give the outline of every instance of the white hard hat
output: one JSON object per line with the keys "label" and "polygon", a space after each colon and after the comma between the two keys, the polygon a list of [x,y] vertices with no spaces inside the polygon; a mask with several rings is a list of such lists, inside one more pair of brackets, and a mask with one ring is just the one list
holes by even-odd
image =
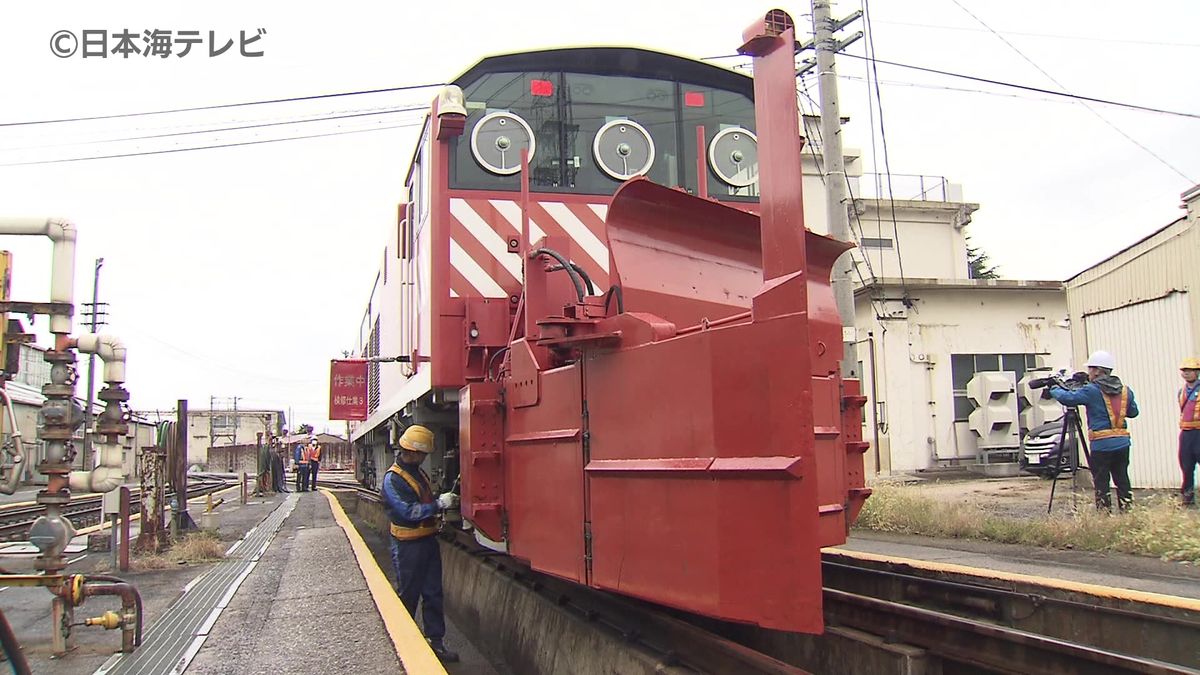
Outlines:
{"label": "white hard hat", "polygon": [[1115,369],[1115,359],[1111,353],[1099,349],[1092,354],[1085,365],[1088,367],[1096,367],[1111,370]]}

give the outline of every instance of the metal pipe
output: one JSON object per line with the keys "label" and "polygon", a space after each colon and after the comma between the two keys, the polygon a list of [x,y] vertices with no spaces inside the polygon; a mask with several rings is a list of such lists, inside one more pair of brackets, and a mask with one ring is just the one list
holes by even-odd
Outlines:
{"label": "metal pipe", "polygon": [[868,332],[869,355],[871,366],[871,398],[873,406],[872,417],[872,422],[874,442],[875,466],[877,475],[881,473],[880,427],[879,420],[879,412],[880,408],[878,398],[876,350],[873,332]]}
{"label": "metal pipe", "polygon": [[125,572],[129,570],[130,529],[131,495],[128,487],[121,486],[119,494],[120,538],[119,543],[119,561],[118,566],[120,571]]}
{"label": "metal pipe", "polygon": [[[128,653],[142,644],[142,601],[136,588],[121,578],[105,575],[87,575],[83,589],[84,596],[88,597],[105,595],[118,596],[122,599],[122,610],[127,614],[132,610],[135,616],[135,628],[132,630],[123,624],[122,629],[123,634],[122,651]],[[88,585],[87,582],[102,581],[106,585]]]}
{"label": "metal pipe", "polygon": [[104,442],[99,444],[100,464],[93,469],[86,471],[70,471],[69,486],[72,490],[96,492],[100,493],[109,492],[122,484],[124,480],[123,455],[123,446],[119,443]]}
{"label": "metal pipe", "polygon": [[[77,232],[73,224],[66,219],[33,217],[8,217],[0,219],[0,235],[39,235],[49,237],[53,243],[50,300],[55,303],[73,304],[73,291],[75,264],[75,244]],[[69,334],[71,330],[71,314],[52,314],[50,320],[50,332],[57,334]]]}
{"label": "metal pipe", "polygon": [[82,353],[98,355],[104,363],[103,380],[109,384],[122,384],[126,381],[125,374],[127,350],[119,338],[106,334],[85,334],[71,339],[68,344]]}
{"label": "metal pipe", "polygon": [[16,491],[24,465],[25,460],[20,431],[10,397],[4,388],[0,386],[0,393],[12,430],[11,437],[13,444],[12,460],[13,464],[10,472],[0,483],[0,493],[7,494],[12,494]]}
{"label": "metal pipe", "polygon": [[0,643],[15,675],[31,675],[32,672],[29,665],[12,629],[3,612],[0,610]]}
{"label": "metal pipe", "polygon": [[747,320],[752,318],[752,311],[748,311],[713,321],[706,321],[699,324],[681,329],[676,332],[676,336],[697,332],[724,325]]}

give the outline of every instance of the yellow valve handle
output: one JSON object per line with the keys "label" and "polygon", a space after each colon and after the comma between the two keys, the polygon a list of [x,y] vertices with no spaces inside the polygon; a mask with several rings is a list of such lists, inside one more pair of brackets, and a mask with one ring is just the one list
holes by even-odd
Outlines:
{"label": "yellow valve handle", "polygon": [[108,630],[120,628],[122,623],[121,616],[115,612],[111,611],[106,611],[102,616],[85,619],[85,625],[90,626],[99,626]]}
{"label": "yellow valve handle", "polygon": [[77,606],[82,604],[84,599],[83,590],[85,579],[83,575],[73,575],[71,578],[71,596],[72,604]]}

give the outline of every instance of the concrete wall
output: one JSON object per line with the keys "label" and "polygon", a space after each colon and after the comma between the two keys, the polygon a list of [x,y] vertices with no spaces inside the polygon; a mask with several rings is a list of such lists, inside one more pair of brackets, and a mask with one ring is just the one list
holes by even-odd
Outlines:
{"label": "concrete wall", "polygon": [[[1000,288],[982,284],[964,288],[910,287],[911,309],[896,299],[870,305],[862,295],[858,298],[859,358],[863,365],[863,391],[869,398],[863,438],[879,446],[879,468],[882,472],[919,470],[954,461],[973,463],[976,452],[974,437],[963,423],[955,423],[951,354],[1048,354],[1049,364],[1070,363],[1070,337],[1067,329],[1057,326],[1066,316],[1065,294],[1051,284],[1049,288]],[[875,470],[875,448],[870,449],[866,457],[869,470]],[[885,297],[900,297],[901,288],[886,288]],[[875,311],[882,311],[887,318],[877,319]],[[870,359],[873,345],[876,360]]]}

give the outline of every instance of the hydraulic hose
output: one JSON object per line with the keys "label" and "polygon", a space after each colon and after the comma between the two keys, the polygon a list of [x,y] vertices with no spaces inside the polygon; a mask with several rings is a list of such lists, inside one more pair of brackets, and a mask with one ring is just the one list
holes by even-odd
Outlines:
{"label": "hydraulic hose", "polygon": [[485,373],[485,380],[491,380],[492,369],[496,362],[496,359],[505,353],[510,348],[506,346],[497,350],[489,359]]}
{"label": "hydraulic hose", "polygon": [[[577,272],[585,283],[588,290],[588,295],[596,295],[597,293],[595,285],[586,271],[580,266],[577,263],[571,262],[571,268]],[[550,267],[548,271],[559,271],[565,269],[560,265]]]}
{"label": "hydraulic hose", "polygon": [[617,310],[618,314],[624,313],[623,294],[622,287],[619,285],[614,285],[605,293],[605,311],[607,312],[610,302],[613,297],[616,297],[617,303]]}
{"label": "hydraulic hose", "polygon": [[578,301],[581,303],[584,301],[585,291],[583,282],[576,268],[560,253],[552,249],[544,248],[535,249],[531,254],[531,258],[541,255],[546,255],[555,259],[569,275],[575,288]]}

